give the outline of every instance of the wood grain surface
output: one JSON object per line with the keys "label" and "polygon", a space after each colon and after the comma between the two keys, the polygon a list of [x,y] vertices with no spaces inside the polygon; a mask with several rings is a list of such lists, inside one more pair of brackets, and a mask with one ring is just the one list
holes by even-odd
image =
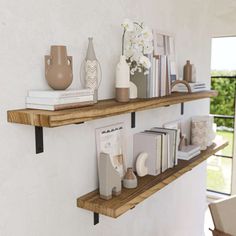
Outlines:
{"label": "wood grain surface", "polygon": [[126,103],[121,103],[117,102],[113,99],[107,100],[101,100],[96,104],[92,106],[78,108],[74,109],[70,109],[58,111],[50,111],[31,109],[27,109],[11,110],[7,112],[8,118],[8,122],[37,126],[46,127],[55,127],[79,123],[100,118],[128,113],[138,111],[161,107],[195,100],[217,96],[218,93],[215,91],[202,91],[204,92],[188,93],[172,93],[171,95],[159,98],[143,99],[139,99],[131,100]]}
{"label": "wood grain surface", "polygon": [[185,173],[192,170],[193,168],[201,163],[214,154],[228,145],[228,141],[218,141],[217,143],[213,143],[207,150],[203,151],[197,156],[188,161],[179,160],[178,164],[176,167],[169,169],[163,173],[157,176],[152,176],[148,175],[144,177],[138,178],[138,187],[134,189],[128,189],[122,188],[122,193],[118,196],[113,196],[113,198],[109,200],[104,200],[99,197],[98,189],[89,193],[77,199],[77,206],[84,209],[101,214],[111,217],[116,218],[123,214],[127,211],[131,209],[144,200],[153,194],[157,192],[181,176]]}

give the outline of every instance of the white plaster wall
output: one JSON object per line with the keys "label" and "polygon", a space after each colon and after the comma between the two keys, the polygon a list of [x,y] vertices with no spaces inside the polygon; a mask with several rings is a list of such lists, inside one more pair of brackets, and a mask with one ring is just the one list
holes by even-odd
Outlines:
{"label": "white plaster wall", "polygon": [[[137,112],[137,128],[130,130],[130,114],[97,120],[80,125],[74,125],[52,129],[44,129],[45,152],[39,155],[35,155],[34,132],[33,127],[7,123],[6,110],[24,107],[24,99],[28,89],[44,89],[48,88],[44,78],[44,67],[43,56],[49,53],[50,44],[62,44],[67,45],[68,54],[74,57],[74,81],[71,88],[80,88],[79,68],[86,51],[88,35],[94,37],[95,50],[103,68],[103,78],[99,92],[99,99],[114,97],[114,70],[120,53],[121,43],[121,22],[126,17],[145,21],[151,27],[175,33],[180,75],[182,71],[182,66],[186,59],[191,59],[196,65],[199,80],[208,81],[210,64],[209,56],[210,48],[210,42],[207,30],[204,26],[208,15],[206,1],[200,0],[189,1],[185,0],[149,0],[143,1],[119,0],[115,1],[103,0],[98,1],[92,0],[83,1],[79,0],[43,0],[39,1],[21,0],[0,0],[0,73],[1,77],[0,142],[1,147],[0,170],[0,236],[7,236],[95,236],[122,235],[149,236],[153,235],[166,236],[198,236],[203,235],[203,226],[205,191],[205,164],[201,165],[138,206],[133,210],[115,220],[107,217],[101,217],[101,224],[93,226],[92,213],[75,207],[77,197],[95,189],[97,185],[97,169],[96,165],[94,129],[103,126],[122,121],[127,125],[129,146],[127,162],[131,164],[132,152],[132,134],[136,132],[180,118],[180,105],[148,111]],[[186,103],[185,110],[185,118],[187,121],[192,114],[208,114],[208,100]]]}

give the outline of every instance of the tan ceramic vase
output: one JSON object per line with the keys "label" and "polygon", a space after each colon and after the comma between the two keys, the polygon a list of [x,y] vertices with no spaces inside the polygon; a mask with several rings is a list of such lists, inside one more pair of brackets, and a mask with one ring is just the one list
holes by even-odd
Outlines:
{"label": "tan ceramic vase", "polygon": [[73,79],[72,64],[72,58],[71,56],[67,56],[66,46],[51,46],[51,54],[45,56],[45,77],[50,87],[55,90],[64,90],[68,88],[71,84]]}
{"label": "tan ceramic vase", "polygon": [[124,187],[129,189],[134,188],[138,187],[137,186],[137,178],[134,173],[132,168],[128,168],[126,173],[123,179],[123,185]]}

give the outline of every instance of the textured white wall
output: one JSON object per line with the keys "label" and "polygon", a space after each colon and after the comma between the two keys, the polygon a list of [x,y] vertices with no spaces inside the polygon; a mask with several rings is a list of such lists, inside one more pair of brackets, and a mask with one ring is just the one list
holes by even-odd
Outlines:
{"label": "textured white wall", "polygon": [[[44,67],[43,56],[49,53],[50,44],[62,44],[67,45],[68,55],[73,56],[74,64],[74,77],[73,88],[79,88],[79,68],[86,51],[88,35],[94,37],[95,50],[103,69],[103,78],[99,92],[100,99],[114,97],[114,74],[115,66],[119,57],[121,45],[121,29],[120,24],[125,17],[142,20],[152,27],[174,33],[176,37],[176,43],[180,72],[186,59],[191,59],[196,65],[199,80],[208,81],[210,64],[210,40],[205,26],[208,13],[206,1],[200,0],[189,1],[185,0],[148,0],[144,1],[120,0],[114,1],[102,0],[98,1],[92,0],[43,0],[39,1],[21,0],[0,0],[0,72],[1,78],[0,141],[1,147],[0,170],[0,236],[76,236],[80,235],[87,236],[129,235],[144,236],[156,235],[165,236],[198,236],[203,235],[203,226],[205,187],[205,163],[198,167],[138,206],[133,210],[115,220],[105,217],[101,217],[101,224],[93,226],[92,213],[75,207],[77,197],[95,189],[97,185],[97,169],[96,164],[94,128],[103,126],[122,121],[126,123],[130,143],[127,162],[131,164],[132,152],[132,134],[136,132],[180,118],[180,105],[148,111],[137,112],[137,128],[130,130],[130,114],[97,120],[80,125],[74,125],[52,129],[44,129],[45,152],[39,155],[35,155],[34,132],[33,127],[7,123],[6,110],[24,107],[24,99],[28,89],[44,89],[48,88],[44,78]],[[208,114],[208,102],[206,100],[185,104],[185,117],[187,121],[192,114]]]}

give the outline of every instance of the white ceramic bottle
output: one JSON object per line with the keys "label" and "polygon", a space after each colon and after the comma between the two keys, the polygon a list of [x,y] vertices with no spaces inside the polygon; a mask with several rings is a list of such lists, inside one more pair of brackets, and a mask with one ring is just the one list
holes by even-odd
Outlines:
{"label": "white ceramic bottle", "polygon": [[126,61],[126,59],[124,55],[122,55],[118,64],[117,63],[116,74],[116,100],[119,102],[128,102],[129,100],[130,79],[130,70],[128,65]]}

